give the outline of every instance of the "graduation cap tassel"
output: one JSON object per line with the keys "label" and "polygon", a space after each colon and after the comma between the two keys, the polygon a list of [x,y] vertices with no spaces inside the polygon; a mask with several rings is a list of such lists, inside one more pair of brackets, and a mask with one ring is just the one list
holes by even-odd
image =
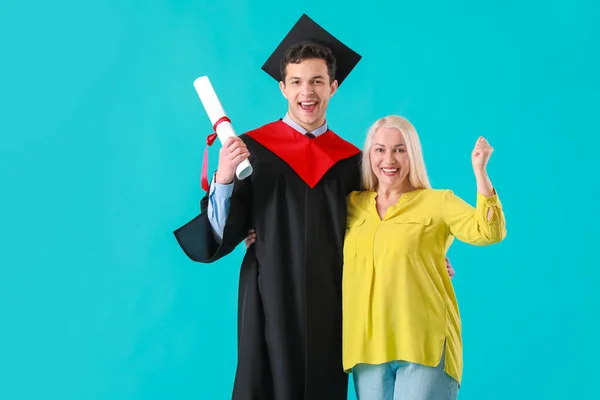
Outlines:
{"label": "graduation cap tassel", "polygon": [[[209,191],[208,176],[208,147],[212,145],[218,136],[215,132],[209,135],[208,135],[206,143],[207,144],[204,151],[202,171],[201,180],[201,185],[203,189],[207,192]],[[231,122],[228,117],[224,116],[215,122],[213,129],[216,133],[218,126],[221,122]]]}

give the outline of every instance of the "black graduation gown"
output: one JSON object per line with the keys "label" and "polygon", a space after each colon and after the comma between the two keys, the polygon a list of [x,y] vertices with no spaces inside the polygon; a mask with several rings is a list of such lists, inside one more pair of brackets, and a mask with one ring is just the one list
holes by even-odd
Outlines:
{"label": "black graduation gown", "polygon": [[201,200],[201,214],[174,232],[180,247],[191,260],[204,263],[214,262],[230,253],[247,235],[251,227],[256,230],[257,240],[248,250],[241,264],[238,298],[238,361],[232,398],[239,400],[347,400],[348,377],[342,367],[342,289],[343,244],[346,224],[346,197],[351,191],[360,189],[360,150],[330,131],[314,139],[307,138],[280,120],[240,136],[249,149],[253,174],[242,182],[235,178],[229,214],[220,246],[215,241],[207,215],[208,195]]}

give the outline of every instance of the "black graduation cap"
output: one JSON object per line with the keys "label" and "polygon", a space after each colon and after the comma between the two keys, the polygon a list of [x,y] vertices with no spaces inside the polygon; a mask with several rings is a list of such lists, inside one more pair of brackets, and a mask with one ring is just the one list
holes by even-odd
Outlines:
{"label": "black graduation cap", "polygon": [[286,51],[291,46],[302,43],[310,42],[326,46],[331,49],[336,60],[337,66],[336,77],[339,87],[344,80],[358,63],[362,57],[357,53],[341,42],[304,13],[267,60],[261,68],[278,82],[282,80],[280,69],[280,65]]}

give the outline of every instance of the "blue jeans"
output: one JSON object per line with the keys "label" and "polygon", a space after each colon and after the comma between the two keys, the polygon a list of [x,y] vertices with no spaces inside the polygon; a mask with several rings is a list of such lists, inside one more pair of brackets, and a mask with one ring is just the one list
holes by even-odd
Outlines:
{"label": "blue jeans", "polygon": [[443,369],[445,353],[437,367],[430,367],[418,364],[400,361],[394,361],[382,364],[359,364],[353,368],[354,387],[358,400],[456,400],[458,391],[458,382],[447,374]]}

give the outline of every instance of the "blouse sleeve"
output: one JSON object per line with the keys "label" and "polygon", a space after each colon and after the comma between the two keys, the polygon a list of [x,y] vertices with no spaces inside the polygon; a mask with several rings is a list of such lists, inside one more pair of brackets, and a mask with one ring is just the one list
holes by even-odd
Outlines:
{"label": "blouse sleeve", "polygon": [[[449,190],[445,190],[443,197],[443,218],[451,234],[461,241],[475,245],[488,245],[500,242],[506,237],[506,232],[505,219],[500,200],[495,190],[493,196],[487,197],[477,192],[476,208],[473,207]],[[491,214],[488,219],[488,213]]]}

